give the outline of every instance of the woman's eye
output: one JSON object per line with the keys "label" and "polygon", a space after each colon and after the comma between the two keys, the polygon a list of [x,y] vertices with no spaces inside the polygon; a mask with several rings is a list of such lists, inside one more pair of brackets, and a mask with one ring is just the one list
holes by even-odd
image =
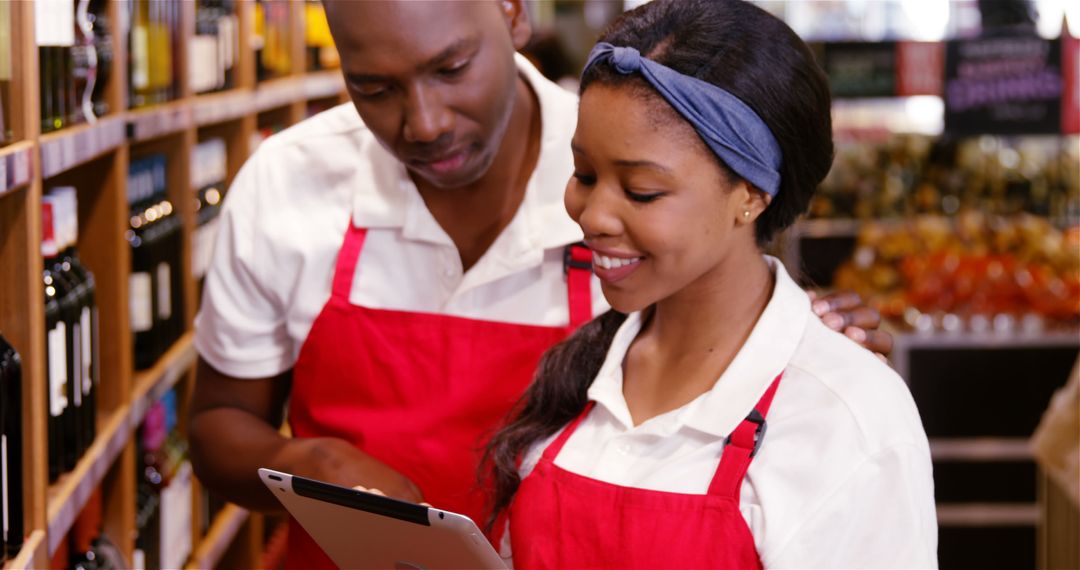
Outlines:
{"label": "woman's eye", "polygon": [[574,172],[573,177],[581,184],[589,186],[593,185],[596,181],[596,177],[593,175],[585,174],[577,172]]}
{"label": "woman's eye", "polygon": [[641,203],[646,203],[651,202],[661,197],[665,193],[661,192],[644,193],[627,190],[625,192],[628,198],[629,198],[633,201]]}

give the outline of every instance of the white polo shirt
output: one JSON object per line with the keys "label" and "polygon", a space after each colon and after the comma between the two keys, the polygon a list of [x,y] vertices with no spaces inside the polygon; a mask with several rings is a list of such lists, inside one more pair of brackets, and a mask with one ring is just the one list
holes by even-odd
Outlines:
{"label": "white polo shirt", "polygon": [[[544,78],[524,57],[517,55],[519,70],[539,99],[542,127],[540,155],[518,212],[480,260],[464,273],[455,245],[432,216],[402,164],[380,145],[350,104],[341,105],[295,125],[265,141],[239,172],[224,201],[219,231],[195,326],[195,345],[201,357],[222,373],[243,379],[274,376],[293,366],[315,318],[329,298],[335,261],[351,217],[356,226],[369,228],[350,299],[356,305],[533,325],[562,326],[568,323],[567,289],[563,268],[563,246],[583,239],[581,231],[565,212],[562,195],[573,168],[570,142],[576,123],[577,97]],[[609,309],[595,280],[592,287],[594,315]]]}
{"label": "white polo shirt", "polygon": [[[672,492],[704,494],[718,466],[725,439],[748,414],[780,371],[785,372],[767,417],[768,426],[763,445],[752,462],[741,489],[741,511],[754,536],[756,546],[765,568],[936,568],[937,529],[929,446],[916,407],[905,382],[870,352],[825,326],[811,311],[808,296],[792,280],[778,260],[767,258],[776,276],[776,285],[769,303],[742,349],[711,390],[684,406],[634,426],[622,390],[622,362],[641,325],[640,313],[631,314],[616,334],[605,361],[587,395],[598,404],[569,439],[554,463],[563,469],[617,485]],[[531,470],[553,437],[529,450],[522,464],[523,476]],[[503,555],[511,554],[504,540]]]}

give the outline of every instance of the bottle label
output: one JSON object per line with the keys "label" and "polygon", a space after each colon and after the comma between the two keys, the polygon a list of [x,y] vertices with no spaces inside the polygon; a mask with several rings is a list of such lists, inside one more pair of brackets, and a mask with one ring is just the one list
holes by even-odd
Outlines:
{"label": "bottle label", "polygon": [[185,460],[177,469],[167,487],[162,489],[161,498],[160,557],[162,568],[181,568],[191,552],[192,504],[192,471],[190,463]]}
{"label": "bottle label", "polygon": [[172,315],[171,269],[169,263],[161,262],[157,267],[157,271],[158,287],[157,291],[158,313],[157,315],[160,320],[168,320]]}
{"label": "bottle label", "polygon": [[[98,308],[95,304],[92,311],[92,338],[91,342],[93,347],[100,347],[99,317]],[[98,354],[94,353],[92,347],[92,355],[93,353],[92,364],[91,379],[96,385],[100,380],[100,359]]]}
{"label": "bottle label", "polygon": [[72,405],[77,408],[81,407],[82,403],[82,374],[83,370],[82,363],[82,344],[81,323],[77,321],[72,324],[71,351],[72,349],[71,368],[72,374],[71,383]]}
{"label": "bottle label", "polygon": [[38,0],[34,2],[35,18],[36,43],[40,46],[52,46],[69,47],[75,44],[75,19],[74,0]]}
{"label": "bottle label", "polygon": [[149,32],[145,25],[137,24],[131,28],[131,40],[130,40],[132,64],[131,69],[131,79],[132,87],[141,90],[149,87]]}
{"label": "bottle label", "polygon": [[80,328],[82,335],[82,384],[81,388],[84,395],[89,395],[92,388],[93,381],[92,370],[92,319],[90,306],[82,309],[80,320]]}
{"label": "bottle label", "polygon": [[49,408],[51,417],[59,417],[67,406],[66,390],[67,374],[66,363],[67,359],[66,348],[66,324],[60,321],[47,335],[48,366],[49,370]]}
{"label": "bottle label", "polygon": [[150,274],[145,272],[139,272],[130,274],[129,281],[129,307],[132,331],[136,333],[150,331],[153,325],[152,288],[152,282]]}
{"label": "bottle label", "polygon": [[132,570],[146,570],[146,559],[145,552],[141,549],[136,548],[133,552],[132,557]]}

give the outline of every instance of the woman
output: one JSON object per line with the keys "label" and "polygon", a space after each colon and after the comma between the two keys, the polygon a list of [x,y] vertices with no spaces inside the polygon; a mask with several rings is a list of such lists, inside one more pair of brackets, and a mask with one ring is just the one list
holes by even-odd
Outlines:
{"label": "woman", "polygon": [[777,260],[763,255],[760,247],[802,213],[833,160],[827,81],[804,44],[785,24],[755,6],[738,0],[656,0],[622,16],[603,35],[583,73],[577,130],[573,140],[575,171],[564,196],[567,210],[584,231],[603,290],[613,309],[549,351],[510,424],[494,437],[487,454],[493,468],[495,529],[510,525],[503,542],[518,567],[927,567],[936,565],[936,528],[929,448],[917,411],[904,382],[869,352],[812,317],[809,300]]}

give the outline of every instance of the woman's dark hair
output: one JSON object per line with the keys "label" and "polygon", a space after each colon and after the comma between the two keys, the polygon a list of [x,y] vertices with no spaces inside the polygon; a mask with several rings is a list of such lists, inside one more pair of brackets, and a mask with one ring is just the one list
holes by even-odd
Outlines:
{"label": "woman's dark hair", "polygon": [[[827,80],[806,45],[786,24],[758,7],[741,0],[655,0],[621,16],[602,34],[599,40],[623,47],[634,47],[646,57],[682,73],[719,86],[749,105],[769,127],[783,152],[780,191],[756,222],[757,241],[764,244],[806,210],[813,191],[830,169],[833,156],[830,110],[831,102]],[[582,412],[587,402],[587,391],[602,364],[615,333],[626,316],[612,311],[599,317],[544,354],[532,384],[510,415],[510,422],[492,438],[486,451],[480,474],[493,489],[489,527],[509,505],[519,485],[518,463],[529,447],[555,433]],[[596,65],[585,72],[580,83],[582,94],[593,84],[628,87],[645,94],[653,91],[638,75],[622,75],[605,65]],[[716,159],[729,174],[730,169]]]}

